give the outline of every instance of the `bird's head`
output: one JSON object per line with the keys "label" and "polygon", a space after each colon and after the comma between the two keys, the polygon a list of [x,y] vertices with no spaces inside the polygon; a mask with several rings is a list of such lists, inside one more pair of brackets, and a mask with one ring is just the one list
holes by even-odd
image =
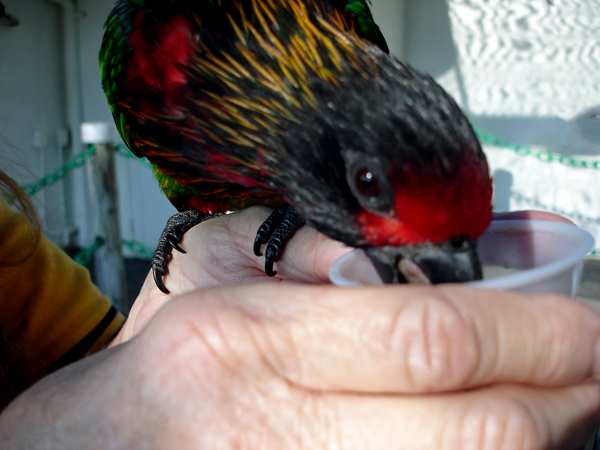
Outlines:
{"label": "bird's head", "polygon": [[[437,283],[481,279],[482,273],[475,242],[491,221],[492,185],[486,159],[471,125],[451,97],[429,77],[381,54],[375,64],[362,67],[360,76],[348,76],[338,89],[323,90],[320,113],[304,120],[307,125],[291,132],[289,141],[294,153],[302,155],[296,167],[287,169],[289,185],[295,186],[289,192],[288,199],[309,223],[334,238],[365,250],[385,282],[426,282]],[[301,188],[301,183],[314,189]]]}
{"label": "bird's head", "polygon": [[371,259],[385,282],[429,282],[434,283],[480,279],[482,275],[476,247],[476,239],[483,233],[490,221],[492,188],[485,162],[477,159],[473,148],[469,148],[454,161],[444,163],[435,157],[427,166],[399,158],[366,158],[358,152],[345,152],[347,158],[346,173],[348,185],[358,204],[355,223],[364,241],[361,245]]}

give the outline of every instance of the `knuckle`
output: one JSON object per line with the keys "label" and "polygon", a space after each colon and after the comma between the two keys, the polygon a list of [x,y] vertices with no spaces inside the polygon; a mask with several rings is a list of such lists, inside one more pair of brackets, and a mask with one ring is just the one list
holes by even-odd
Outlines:
{"label": "knuckle", "polygon": [[541,347],[546,349],[543,362],[537,365],[541,373],[537,376],[550,382],[561,379],[565,373],[569,371],[569,366],[572,366],[575,361],[571,364],[566,363],[565,358],[570,359],[574,359],[583,353],[572,351],[577,346],[574,344],[575,336],[575,331],[570,325],[567,320],[559,315],[555,315],[551,319],[543,340]]}
{"label": "knuckle", "polygon": [[585,326],[584,322],[573,323],[570,314],[565,314],[564,305],[564,298],[557,296],[537,297],[546,304],[544,320],[535,327],[536,347],[545,350],[539,354],[539,362],[535,366],[535,371],[532,378],[543,380],[548,383],[560,382],[575,367],[586,365],[582,361],[588,354],[577,340]]}
{"label": "knuckle", "polygon": [[495,402],[486,404],[484,410],[479,406],[467,412],[464,417],[460,428],[459,447],[466,450],[471,449],[499,450],[508,449],[531,450],[546,447],[548,443],[544,440],[543,424],[537,421],[532,410],[524,403],[513,397],[498,398]]}
{"label": "knuckle", "polygon": [[454,304],[441,295],[423,296],[421,292],[417,301],[412,301],[398,307],[391,320],[387,340],[392,351],[403,356],[400,360],[403,367],[406,384],[416,391],[442,391],[457,385],[464,385],[478,368],[480,360],[480,351],[476,329]]}

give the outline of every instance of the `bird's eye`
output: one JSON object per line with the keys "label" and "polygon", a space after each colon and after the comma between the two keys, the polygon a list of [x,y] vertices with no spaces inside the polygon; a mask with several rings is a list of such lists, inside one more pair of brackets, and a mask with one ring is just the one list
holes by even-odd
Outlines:
{"label": "bird's eye", "polygon": [[378,196],[380,192],[380,187],[378,182],[375,176],[372,172],[367,169],[362,168],[358,171],[356,175],[356,185],[360,193],[368,197],[373,198]]}
{"label": "bird's eye", "polygon": [[349,188],[354,199],[361,207],[375,214],[387,217],[391,215],[394,205],[394,196],[388,175],[390,164],[386,158],[373,156],[363,151],[355,151],[351,149],[342,151],[342,155],[344,159],[346,171],[345,172],[347,185],[345,187]]}

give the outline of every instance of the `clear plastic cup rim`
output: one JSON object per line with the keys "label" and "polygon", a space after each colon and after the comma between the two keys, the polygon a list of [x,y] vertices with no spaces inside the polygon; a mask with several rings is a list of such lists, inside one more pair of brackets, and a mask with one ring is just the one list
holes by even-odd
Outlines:
{"label": "clear plastic cup rim", "polygon": [[591,234],[577,226],[561,222],[538,220],[503,220],[492,222],[484,234],[485,237],[497,233],[507,233],[519,231],[524,231],[533,233],[540,232],[552,235],[552,234],[567,238],[573,242],[573,246],[569,253],[554,261],[550,262],[512,274],[500,277],[469,282],[469,285],[485,288],[509,289],[537,283],[569,270],[574,270],[586,254],[591,251],[594,245],[594,240]]}
{"label": "clear plastic cup rim", "polygon": [[[576,269],[583,258],[594,247],[594,239],[588,232],[570,224],[559,222],[539,220],[500,220],[492,222],[482,237],[488,237],[498,233],[508,234],[518,232],[541,233],[559,236],[572,242],[572,247],[568,253],[557,260],[515,273],[493,278],[469,282],[467,284],[475,287],[495,289],[515,289],[541,282],[563,272]],[[329,270],[329,277],[332,283],[341,286],[360,286],[366,284],[344,277],[344,270],[357,261],[367,257],[362,250],[356,249],[341,257],[332,264]],[[382,284],[380,280],[369,284]],[[375,268],[371,269],[375,274]]]}

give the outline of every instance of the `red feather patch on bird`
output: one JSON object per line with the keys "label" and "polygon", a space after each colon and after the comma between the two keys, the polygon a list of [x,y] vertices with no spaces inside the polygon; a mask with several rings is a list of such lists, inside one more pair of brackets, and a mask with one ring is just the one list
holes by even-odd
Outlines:
{"label": "red feather patch on bird", "polygon": [[187,64],[193,53],[193,49],[190,44],[192,33],[190,25],[184,17],[174,16],[157,27],[148,30],[143,23],[147,14],[144,10],[140,10],[135,17],[131,33],[129,37],[129,44],[135,51],[128,67],[128,81],[142,82],[159,90],[169,92],[177,89],[186,82],[186,77],[180,68]]}
{"label": "red feather patch on bird", "polygon": [[394,211],[390,216],[384,216],[365,210],[358,215],[358,223],[367,239],[370,246],[387,246],[416,245],[428,242],[438,244],[446,241],[455,236],[461,236],[476,239],[483,233],[491,221],[492,205],[492,185],[487,168],[483,168],[480,162],[475,161],[472,152],[467,152],[463,160],[450,175],[442,175],[439,166],[434,170],[426,173],[414,167],[404,167],[403,173],[390,179],[395,196]]}
{"label": "red feather patch on bird", "polygon": [[199,197],[191,197],[185,204],[184,210],[196,209],[204,212],[208,214],[226,213],[228,210],[228,204],[221,201],[211,201],[203,199]]}
{"label": "red feather patch on bird", "polygon": [[244,168],[242,164],[231,159],[226,154],[210,149],[206,151],[205,160],[205,170],[210,173],[229,183],[233,183],[250,188],[261,186],[255,173],[249,173],[245,174],[241,173],[241,169],[251,170],[247,168]]}

